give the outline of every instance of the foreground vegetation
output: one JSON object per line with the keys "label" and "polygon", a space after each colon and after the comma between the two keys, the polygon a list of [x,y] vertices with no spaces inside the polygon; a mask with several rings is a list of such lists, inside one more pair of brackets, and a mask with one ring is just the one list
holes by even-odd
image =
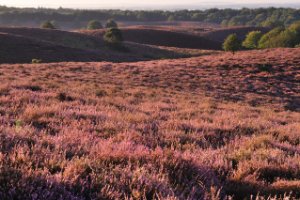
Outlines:
{"label": "foreground vegetation", "polygon": [[22,65],[0,65],[0,160],[0,199],[221,199],[231,196],[235,199],[249,198],[259,193],[261,197],[275,196],[279,198],[285,195],[300,198],[299,162],[300,123],[299,104],[299,49],[279,49],[238,53],[232,57],[230,53],[186,59],[113,64],[109,63],[62,63]]}

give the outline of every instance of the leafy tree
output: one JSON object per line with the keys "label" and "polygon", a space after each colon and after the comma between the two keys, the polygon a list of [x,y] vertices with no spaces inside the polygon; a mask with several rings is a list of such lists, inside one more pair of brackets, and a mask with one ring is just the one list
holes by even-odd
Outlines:
{"label": "leafy tree", "polygon": [[299,45],[299,35],[297,31],[296,30],[297,27],[296,26],[292,26],[286,29],[282,28],[276,28],[272,30],[264,35],[262,37],[259,42],[259,48],[268,48],[287,47],[295,47],[298,43]]}
{"label": "leafy tree", "polygon": [[297,32],[292,31],[288,29],[287,29],[283,31],[278,35],[274,38],[273,37],[273,42],[272,47],[295,47],[298,43]]}
{"label": "leafy tree", "polygon": [[116,22],[113,20],[111,19],[107,21],[105,27],[108,28],[118,28],[118,26]]}
{"label": "leafy tree", "polygon": [[264,27],[276,28],[277,27],[283,27],[284,25],[284,23],[280,21],[268,19],[268,20],[265,21],[260,24]]}
{"label": "leafy tree", "polygon": [[225,40],[223,44],[223,48],[225,51],[229,51],[233,53],[233,54],[238,50],[240,49],[241,45],[239,40],[236,34],[232,34],[228,36]]}
{"label": "leafy tree", "polygon": [[290,25],[288,29],[292,31],[296,34],[296,40],[295,38],[296,42],[295,40],[296,45],[300,45],[300,21],[297,21]]}
{"label": "leafy tree", "polygon": [[243,41],[242,46],[249,49],[254,49],[258,48],[258,43],[260,39],[262,36],[262,35],[261,31],[253,31],[248,33],[245,40]]}
{"label": "leafy tree", "polygon": [[121,30],[117,28],[111,28],[109,29],[105,32],[105,33],[103,37],[104,41],[110,45],[115,46],[120,46],[122,44],[123,40],[123,36]]}
{"label": "leafy tree", "polygon": [[289,28],[292,32],[293,31],[294,31],[300,34],[300,21],[297,21],[293,23],[289,26]]}
{"label": "leafy tree", "polygon": [[103,27],[101,23],[102,22],[100,22],[96,20],[93,20],[89,22],[87,26],[87,29],[90,30],[102,29]]}
{"label": "leafy tree", "polygon": [[174,16],[172,15],[170,15],[167,20],[168,21],[175,21],[176,20]]}
{"label": "leafy tree", "polygon": [[300,9],[282,8],[271,8],[243,9],[235,10],[237,9],[219,9],[197,10],[160,11],[141,11],[119,10],[88,10],[68,9],[58,8],[60,9],[28,8],[24,8],[0,7],[1,14],[0,21],[2,25],[13,25],[18,26],[32,21],[32,19],[36,19],[37,22],[46,19],[52,19],[58,22],[75,22],[72,26],[72,28],[81,28],[80,24],[92,18],[102,20],[112,18],[117,20],[138,21],[165,21],[174,17],[174,20],[184,20],[186,21],[191,20],[196,21],[218,23],[224,26],[229,25],[238,25],[261,26],[275,27],[284,25],[287,26],[300,19]]}
{"label": "leafy tree", "polygon": [[278,28],[275,28],[270,31],[262,36],[258,43],[258,48],[270,48],[274,47],[274,43],[273,41],[276,36],[280,34],[280,32],[281,32],[285,30],[281,27],[276,27]]}
{"label": "leafy tree", "polygon": [[48,29],[56,29],[55,25],[53,25],[55,24],[50,21],[46,21],[41,24],[41,28]]}

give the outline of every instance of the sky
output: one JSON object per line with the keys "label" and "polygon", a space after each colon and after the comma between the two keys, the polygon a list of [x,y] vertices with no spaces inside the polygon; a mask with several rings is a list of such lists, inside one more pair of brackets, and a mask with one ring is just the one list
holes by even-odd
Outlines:
{"label": "sky", "polygon": [[300,5],[300,0],[250,0],[246,1],[234,0],[147,0],[149,1],[143,0],[64,0],[66,1],[58,0],[0,0],[0,5],[12,6],[19,7],[47,7],[56,8],[60,7],[71,8],[86,8],[93,9],[110,8],[131,8],[156,9],[160,8],[165,9],[171,8],[192,9],[206,8],[213,7],[228,7],[235,6],[237,7],[242,6],[257,7],[275,5],[273,6],[293,7],[293,4],[297,4]]}

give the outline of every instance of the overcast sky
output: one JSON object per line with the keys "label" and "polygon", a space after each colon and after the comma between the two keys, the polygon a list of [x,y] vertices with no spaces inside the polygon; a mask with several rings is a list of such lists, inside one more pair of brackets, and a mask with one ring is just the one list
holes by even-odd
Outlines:
{"label": "overcast sky", "polygon": [[143,0],[0,0],[0,5],[12,6],[23,7],[54,7],[54,8],[62,6],[62,7],[81,8],[144,8],[179,8],[185,8],[192,9],[194,5],[196,9],[197,8],[217,7],[225,7],[233,4],[242,5],[271,5],[279,4],[282,6],[288,6],[292,4],[300,4],[300,0],[250,0],[246,1],[234,0],[147,0],[149,1]]}

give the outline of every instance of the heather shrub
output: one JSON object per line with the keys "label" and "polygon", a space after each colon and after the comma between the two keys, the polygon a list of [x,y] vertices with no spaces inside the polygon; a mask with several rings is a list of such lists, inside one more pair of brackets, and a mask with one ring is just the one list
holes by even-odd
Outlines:
{"label": "heather shrub", "polygon": [[[100,199],[132,198],[135,199],[165,199],[169,198],[180,199],[204,199],[209,197],[211,187],[218,187],[218,181],[212,171],[204,167],[195,165],[192,161],[186,160],[169,152],[163,152],[143,153],[139,155],[132,155],[124,149],[122,153],[106,152],[92,161],[80,160],[75,161],[76,165],[66,169],[65,174],[67,179],[74,183],[74,188],[78,188],[77,191],[81,197],[84,193]],[[83,185],[86,189],[90,188],[89,191],[82,191]],[[115,152],[119,151],[117,146]],[[111,148],[108,147],[106,151]]]}
{"label": "heather shrub", "polygon": [[73,101],[74,100],[73,97],[70,96],[63,92],[61,92],[57,94],[57,99],[62,102],[65,101]]}
{"label": "heather shrub", "polygon": [[108,92],[105,90],[100,89],[96,91],[96,96],[99,97],[103,97],[108,95]]}
{"label": "heather shrub", "polygon": [[[170,60],[132,63],[110,63],[106,62],[90,63],[55,63],[34,65],[28,64],[0,65],[0,161],[0,199],[166,199],[170,200],[197,199],[205,200],[242,199],[277,199],[290,198],[299,199],[300,195],[300,154],[299,143],[300,119],[298,98],[299,49],[271,49],[273,50],[244,51],[233,57],[223,53],[180,60]],[[293,104],[294,110],[286,107]]]}

